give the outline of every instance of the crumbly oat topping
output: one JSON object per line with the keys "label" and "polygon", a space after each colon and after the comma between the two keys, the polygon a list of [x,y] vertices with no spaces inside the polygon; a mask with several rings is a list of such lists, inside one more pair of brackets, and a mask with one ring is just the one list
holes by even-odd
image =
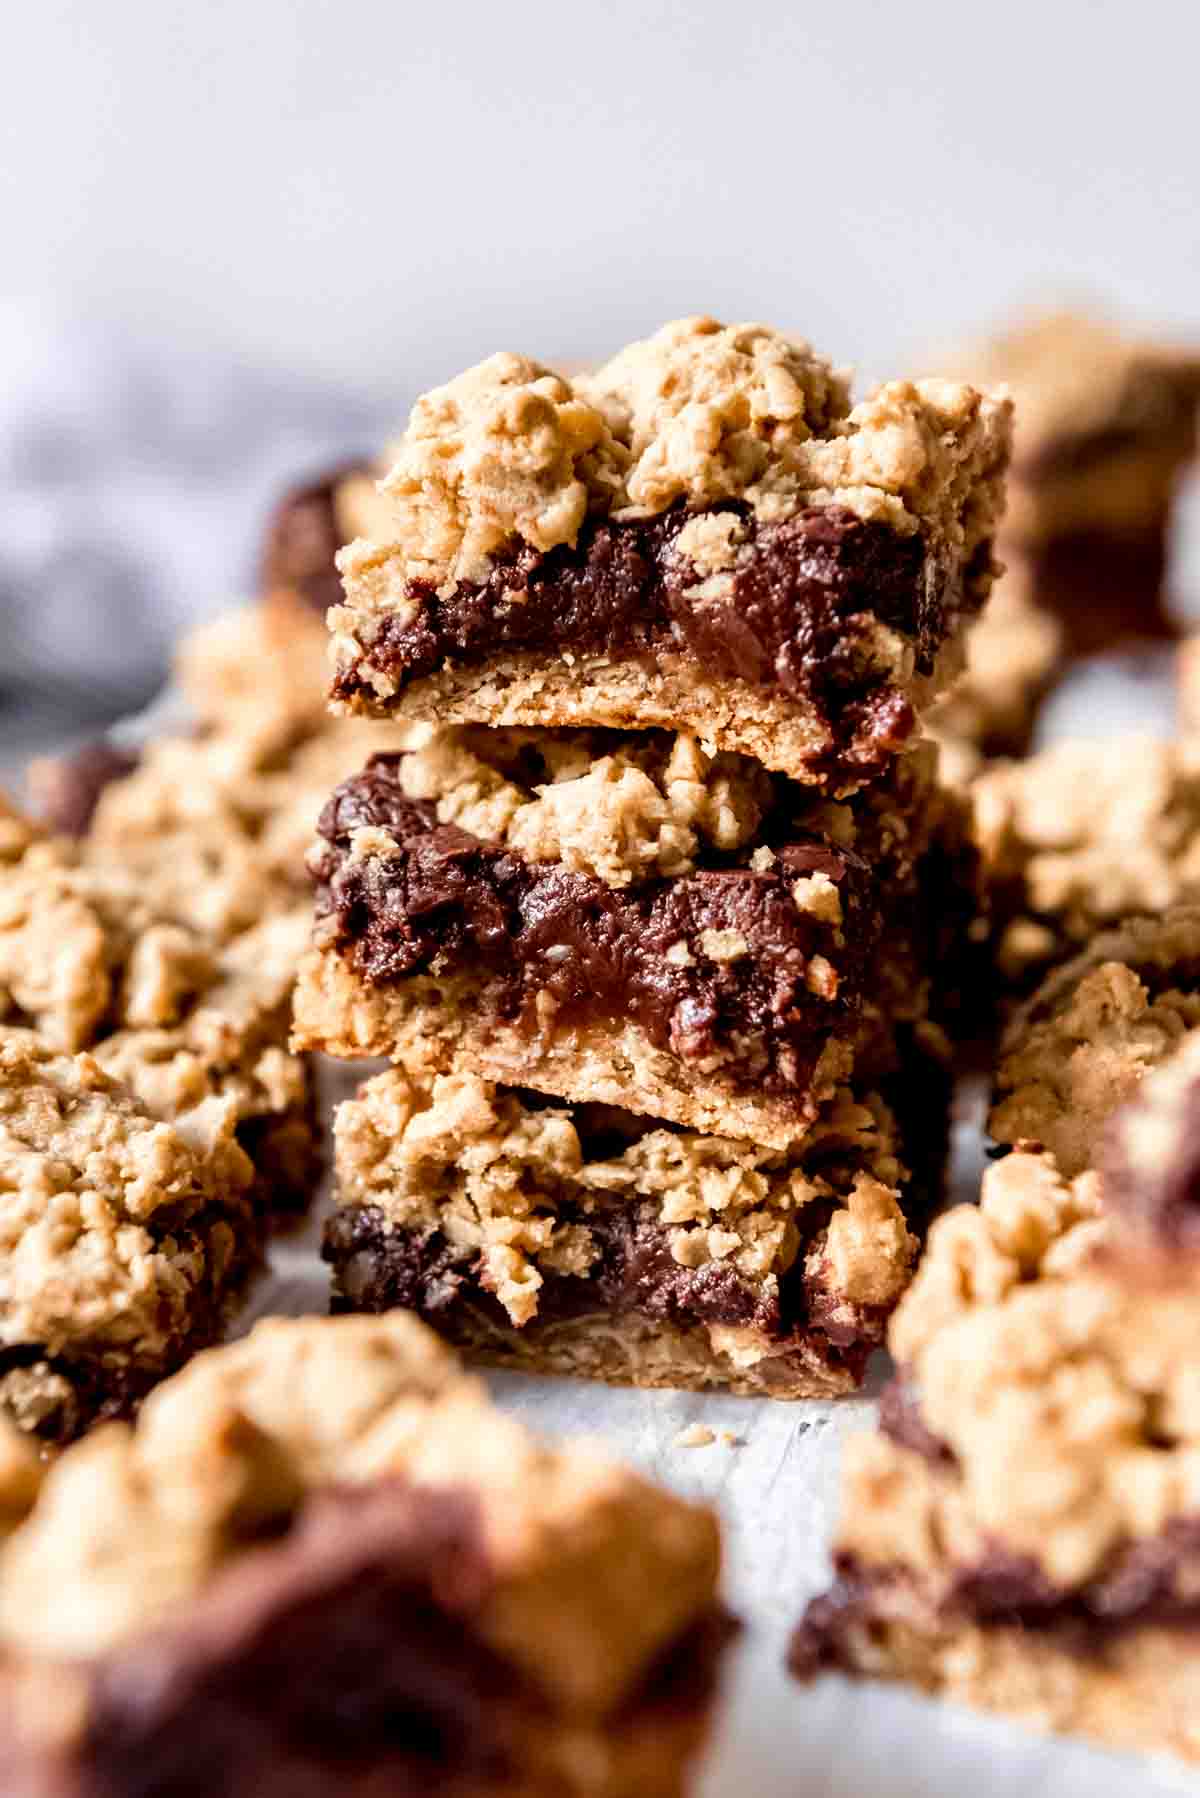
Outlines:
{"label": "crumbly oat topping", "polygon": [[88,1054],[57,1053],[28,1030],[1,1028],[0,1047],[0,1342],[11,1349],[35,1344],[51,1359],[80,1344],[131,1349],[144,1358],[161,1354],[186,1326],[193,1290],[236,1253],[229,1223],[190,1234],[191,1222],[209,1206],[229,1204],[252,1183],[253,1167],[235,1138],[236,1108],[206,1091],[171,1123],[155,1119]]}
{"label": "crumbly oat topping", "polygon": [[1070,1588],[1097,1574],[1120,1544],[1156,1535],[1171,1519],[1196,1515],[1200,1505],[1200,1388],[1195,1377],[1195,1297],[1159,1293],[1151,1302],[1100,1271],[1094,1255],[1106,1232],[1095,1174],[1068,1183],[1048,1155],[1019,1149],[988,1171],[980,1207],[960,1207],[934,1226],[921,1270],[893,1320],[890,1343],[918,1393],[922,1422],[955,1456],[952,1467],[933,1462],[883,1436],[859,1439],[849,1453],[845,1511],[838,1544],[868,1564],[903,1564],[936,1581],[1001,1551],[1031,1558],[1055,1584]]}
{"label": "crumbly oat topping", "polygon": [[76,858],[102,878],[107,869],[143,884],[158,913],[225,941],[265,918],[309,903],[304,859],[322,806],[336,782],[353,772],[376,750],[403,747],[415,733],[344,720],[293,733],[286,743],[265,726],[259,734],[232,729],[201,736],[164,737],[148,744],[133,771],[105,786]]}
{"label": "crumbly oat topping", "polygon": [[[583,1450],[550,1451],[489,1405],[481,1384],[461,1373],[452,1354],[410,1315],[378,1318],[268,1320],[243,1341],[199,1356],[149,1399],[134,1428],[111,1425],[68,1452],[46,1475],[33,1510],[0,1552],[0,1640],[12,1651],[69,1659],[101,1653],[187,1603],[226,1562],[289,1522],[314,1489],[399,1474],[420,1485],[470,1491],[477,1500],[495,1602],[481,1591],[480,1634],[553,1687],[593,1703],[613,1702],[663,1643],[712,1597],[719,1552],[715,1520]],[[556,1678],[554,1663],[578,1636],[581,1606],[593,1606],[592,1640]],[[594,1613],[594,1590],[619,1566],[630,1593]],[[0,1509],[26,1507],[28,1475],[18,1468],[5,1479]]]}
{"label": "crumbly oat topping", "polygon": [[626,736],[610,754],[588,733],[446,731],[406,755],[401,766],[402,789],[413,799],[435,801],[440,823],[452,823],[485,840],[505,842],[529,862],[554,862],[617,887],[649,878],[691,873],[702,845],[729,853],[751,841],[771,800],[770,776],[749,758],[706,752],[693,736]]}
{"label": "crumbly oat topping", "polygon": [[973,784],[974,829],[1003,928],[996,953],[1003,973],[1014,979],[1090,940],[1096,930],[1134,913],[1158,914],[1196,891],[1200,882],[1200,744],[1186,739],[1172,742],[1124,738],[1104,742],[1062,742],[1023,762],[1000,765],[984,772]]}
{"label": "crumbly oat topping", "polygon": [[0,867],[0,1021],[33,1027],[50,1046],[71,1052],[87,1049],[156,1116],[173,1120],[212,1096],[230,1108],[235,1121],[279,1114],[303,1103],[308,1084],[304,1066],[285,1046],[293,974],[310,932],[307,907],[272,916],[224,948],[158,913],[156,886],[112,865],[81,864],[67,844],[34,841],[20,861]]}
{"label": "crumbly oat topping", "polygon": [[[391,1070],[374,1078],[337,1111],[335,1134],[340,1203],[375,1208],[399,1228],[437,1227],[453,1246],[479,1251],[483,1280],[519,1327],[537,1314],[539,1291],[547,1274],[585,1276],[600,1251],[587,1219],[615,1205],[650,1200],[678,1264],[692,1269],[719,1260],[772,1290],[800,1252],[802,1213],[832,1203],[836,1210],[813,1258],[812,1274],[833,1295],[855,1305],[888,1304],[904,1286],[915,1249],[898,1202],[899,1167],[891,1116],[876,1098],[862,1103],[841,1090],[799,1148],[789,1154],[688,1131],[647,1128],[618,1153],[590,1155],[573,1114],[558,1108],[530,1109],[516,1096],[472,1075],[440,1076],[428,1092]],[[854,1159],[860,1171],[842,1189],[821,1172],[833,1152]]]}
{"label": "crumbly oat topping", "polygon": [[589,509],[607,510],[619,489],[626,459],[597,407],[573,391],[570,383],[525,357],[501,352],[418,400],[392,466],[380,486],[394,507],[394,539],[404,545],[410,572],[437,581],[483,578],[496,551],[514,536],[543,551],[574,540]]}
{"label": "crumbly oat topping", "polygon": [[[391,537],[353,542],[338,559],[352,607],[368,613],[407,610],[405,583],[416,576],[440,585],[485,580],[497,552],[522,541],[540,550],[573,543],[588,513],[629,517],[655,515],[680,500],[693,510],[743,500],[764,523],[786,518],[805,505],[838,504],[907,533],[920,529],[958,549],[991,533],[1001,501],[998,477],[1007,455],[1011,409],[1009,401],[952,381],[891,382],[851,411],[847,380],[801,341],[760,325],[723,326],[708,317],[678,320],[621,352],[600,371],[568,382],[520,356],[497,355],[419,402],[382,489],[398,504]],[[739,527],[732,523],[690,526],[680,553],[693,555],[700,579],[730,567],[737,552]],[[353,635],[352,610],[335,608],[330,621],[336,637]]]}
{"label": "crumbly oat topping", "polygon": [[1040,1141],[1051,1150],[1068,1178],[1091,1166],[1105,1126],[1117,1107],[1131,1097],[1147,1073],[1165,1061],[1200,1024],[1200,996],[1195,973],[1200,963],[1200,906],[1184,905],[1169,911],[1161,920],[1133,919],[1121,930],[1099,935],[1085,952],[1052,975],[1011,1024],[1002,1047],[988,1129],[997,1142]]}

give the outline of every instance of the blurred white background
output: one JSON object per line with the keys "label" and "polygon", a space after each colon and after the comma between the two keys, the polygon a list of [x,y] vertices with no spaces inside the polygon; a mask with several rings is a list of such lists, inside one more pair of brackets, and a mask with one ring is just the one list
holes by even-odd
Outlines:
{"label": "blurred white background", "polygon": [[384,5],[381,0],[215,0],[190,8],[134,0],[42,0],[9,23],[0,71],[4,180],[0,211],[0,506],[14,519],[0,548],[0,623],[10,676],[42,680],[73,620],[99,692],[123,686],[111,619],[140,689],[148,685],[180,623],[249,584],[260,509],[280,477],[396,425],[416,392],[500,345],[548,358],[591,358],[685,310],[764,318],[799,331],[870,377],[926,359],[926,350],[1030,303],[1089,297],[1146,322],[1200,333],[1200,7],[1195,0],[1015,0],[1001,9],[929,0],[848,5],[683,3]]}

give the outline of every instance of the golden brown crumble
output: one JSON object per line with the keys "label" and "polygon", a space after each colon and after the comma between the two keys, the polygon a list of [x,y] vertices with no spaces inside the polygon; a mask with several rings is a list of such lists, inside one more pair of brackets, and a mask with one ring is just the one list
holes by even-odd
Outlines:
{"label": "golden brown crumble", "polygon": [[155,906],[155,886],[112,866],[81,865],[69,845],[34,840],[21,860],[0,866],[0,1021],[33,1027],[49,1045],[70,1052],[87,1049],[155,1116],[173,1120],[210,1098],[238,1124],[305,1111],[309,1087],[305,1065],[286,1048],[293,974],[309,932],[307,908],[292,907],[222,947],[181,924],[163,920]]}
{"label": "golden brown crumble", "polygon": [[984,772],[971,788],[976,836],[1001,928],[997,953],[1002,973],[1014,980],[1088,942],[1096,931],[1134,913],[1158,914],[1196,891],[1200,876],[1200,744],[1186,739],[1174,742],[1122,737],[1116,740],[1059,743],[1024,762],[999,765]]}
{"label": "golden brown crumble", "polygon": [[[691,873],[702,844],[723,851],[738,850],[751,840],[772,797],[769,776],[747,757],[707,753],[692,736],[627,736],[608,754],[586,733],[446,731],[406,755],[400,766],[401,784],[409,798],[436,802],[438,817],[488,841],[505,842],[529,862],[555,862],[618,887],[638,880]],[[386,833],[374,832],[353,846],[356,854],[387,854]],[[524,761],[533,757],[540,777],[531,779]]]}
{"label": "golden brown crumble", "polygon": [[[692,1269],[719,1260],[772,1293],[800,1251],[802,1216],[813,1207],[836,1206],[812,1260],[812,1276],[847,1306],[891,1304],[906,1283],[916,1246],[903,1218],[898,1189],[903,1177],[890,1112],[874,1095],[862,1102],[842,1089],[795,1151],[784,1153],[694,1132],[648,1128],[619,1153],[591,1156],[572,1113],[558,1108],[530,1109],[515,1095],[471,1074],[442,1075],[427,1091],[391,1069],[373,1079],[337,1111],[335,1134],[340,1204],[377,1208],[388,1222],[406,1229],[437,1227],[454,1247],[479,1251],[484,1281],[519,1327],[537,1315],[539,1291],[547,1274],[585,1276],[601,1251],[587,1220],[615,1206],[650,1200],[678,1264]],[[854,1175],[837,1186],[822,1171],[832,1153],[857,1165]]]}
{"label": "golden brown crumble", "polygon": [[[1071,530],[1094,529],[1099,518],[1110,531],[1133,528],[1159,514],[1182,462],[1194,448],[1194,413],[1200,397],[1200,352],[1135,337],[1100,319],[1068,312],[1030,316],[993,340],[956,353],[951,362],[968,379],[984,385],[1008,384],[1016,402],[1017,431],[1006,533],[1034,543]],[[1055,452],[1090,438],[1113,444],[1104,456],[1055,460]]]}
{"label": "golden brown crumble", "polygon": [[1131,1097],[1146,1074],[1167,1059],[1200,1023],[1200,996],[1194,976],[1200,954],[1200,906],[1181,905],[1159,920],[1133,919],[1120,930],[1100,934],[1083,954],[1054,973],[1012,1021],[1003,1043],[988,1130],[998,1143],[1044,1142],[1068,1178],[1093,1165],[1104,1127],[1118,1106]]}
{"label": "golden brown crumble", "polygon": [[956,1458],[953,1468],[935,1463],[882,1436],[858,1440],[849,1456],[845,1513],[838,1544],[868,1563],[901,1564],[934,1578],[983,1561],[997,1549],[1031,1558],[1058,1585],[1070,1588],[1101,1572],[1113,1551],[1129,1541],[1154,1537],[1173,1519],[1196,1515],[1200,1502],[1200,1391],[1194,1377],[1196,1319],[1194,1294],[1143,1294],[1100,1271],[1095,1252],[1106,1236],[1096,1175],[1065,1182],[1049,1155],[1017,1150],[987,1173],[980,1207],[962,1207],[935,1224],[920,1274],[893,1320],[891,1345],[918,1392],[922,1421]]}
{"label": "golden brown crumble", "polygon": [[[0,1261],[4,1269],[0,1340],[7,1349],[37,1344],[48,1361],[76,1350],[121,1349],[145,1361],[161,1355],[186,1331],[195,1289],[219,1283],[224,1268],[241,1252],[234,1235],[238,1195],[249,1188],[255,1171],[235,1138],[236,1109],[207,1093],[170,1123],[156,1119],[90,1055],[58,1053],[25,1029],[0,1028]],[[208,1207],[221,1206],[224,1223],[194,1222]]]}

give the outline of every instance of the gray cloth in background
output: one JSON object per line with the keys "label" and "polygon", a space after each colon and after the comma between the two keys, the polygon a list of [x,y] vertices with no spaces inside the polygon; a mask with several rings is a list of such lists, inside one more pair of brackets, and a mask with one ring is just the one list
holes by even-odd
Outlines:
{"label": "gray cloth in background", "polygon": [[323,465],[379,444],[402,418],[407,396],[378,408],[322,382],[254,368],[218,352],[147,339],[134,329],[46,319],[21,306],[0,306],[0,730],[18,715],[57,709],[80,720],[114,714],[142,702],[160,683],[179,633],[251,591],[263,517],[281,489]]}

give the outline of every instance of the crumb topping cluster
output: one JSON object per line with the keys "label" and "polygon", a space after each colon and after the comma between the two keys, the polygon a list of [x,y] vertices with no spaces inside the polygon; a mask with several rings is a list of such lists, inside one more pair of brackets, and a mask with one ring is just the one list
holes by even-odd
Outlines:
{"label": "crumb topping cluster", "polygon": [[[341,552],[339,566],[356,605],[382,610],[403,602],[387,569],[398,557],[398,580],[422,579],[441,589],[486,580],[497,554],[521,543],[543,551],[574,542],[589,515],[623,518],[655,515],[679,501],[695,511],[732,501],[743,502],[760,522],[777,522],[807,505],[837,504],[906,533],[920,529],[957,547],[986,534],[1000,505],[998,476],[1008,453],[1010,402],[952,381],[891,382],[851,409],[848,380],[805,343],[762,325],[723,326],[709,317],[676,320],[596,371],[569,381],[519,355],[497,354],[419,401],[380,490],[393,503],[390,534],[354,542]],[[734,521],[695,528],[682,544],[702,575],[732,564],[741,536]],[[335,633],[349,626],[336,607],[331,619]]]}
{"label": "crumb topping cluster", "polygon": [[987,1126],[997,1142],[1039,1141],[1051,1150],[1067,1178],[1093,1165],[1105,1125],[1119,1105],[1132,1096],[1148,1072],[1163,1063],[1200,1024],[1200,992],[1192,987],[1186,970],[1200,966],[1200,907],[1182,904],[1159,920],[1133,919],[1120,930],[1100,934],[1083,954],[1050,976],[1008,1029],[996,1075],[995,1101]]}
{"label": "crumb topping cluster", "polygon": [[1012,979],[1133,913],[1158,914],[1196,891],[1200,876],[1200,745],[1186,740],[1172,742],[1124,738],[1107,742],[1063,742],[1023,762],[1001,764],[984,772],[972,786],[975,830],[988,882],[997,892],[1003,929],[997,952],[1002,972]]}

